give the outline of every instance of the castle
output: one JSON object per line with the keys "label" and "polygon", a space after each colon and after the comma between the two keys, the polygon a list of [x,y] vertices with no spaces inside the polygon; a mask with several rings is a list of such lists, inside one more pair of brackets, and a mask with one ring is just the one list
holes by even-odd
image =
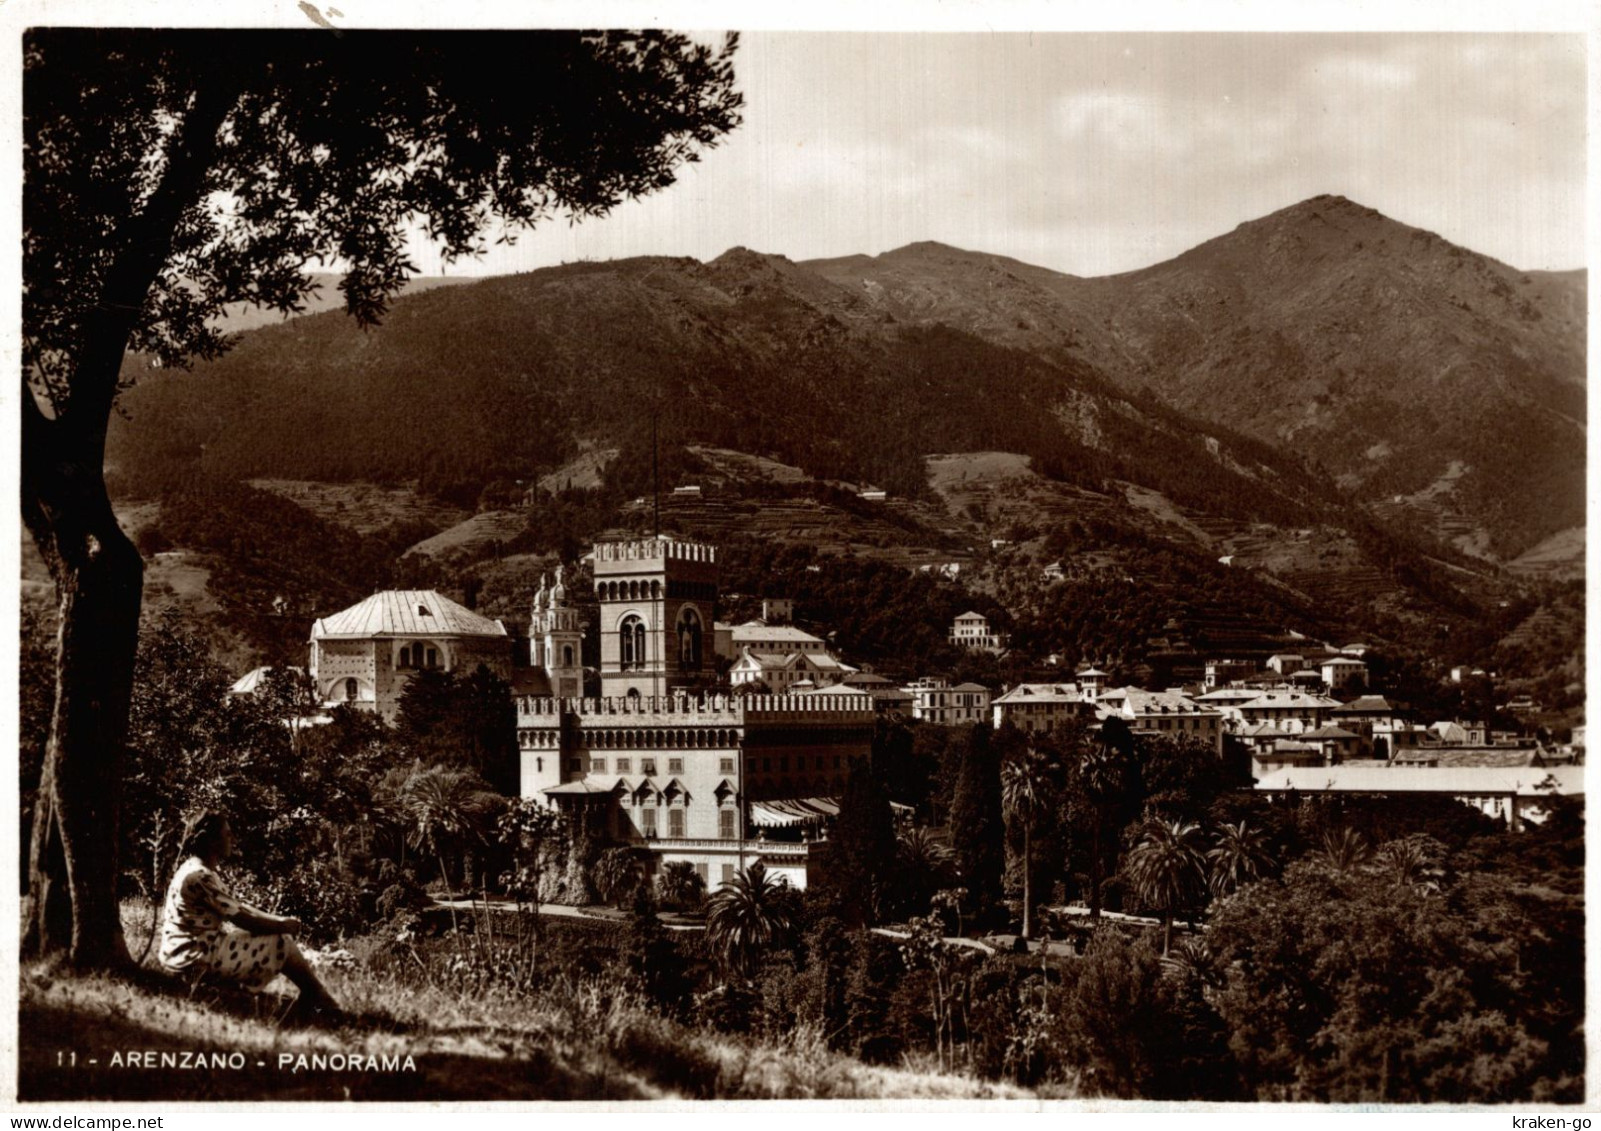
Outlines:
{"label": "castle", "polygon": [[804,887],[810,843],[837,806],[851,763],[869,754],[875,710],[870,695],[736,695],[716,692],[712,659],[718,582],[715,547],[659,537],[595,545],[594,582],[599,611],[601,695],[582,697],[581,626],[557,574],[555,587],[538,591],[530,620],[531,658],[549,684],[549,693],[518,697],[517,716],[521,793],[585,820],[591,830],[614,843],[648,849],[655,864],[687,861],[712,889],[757,860]]}

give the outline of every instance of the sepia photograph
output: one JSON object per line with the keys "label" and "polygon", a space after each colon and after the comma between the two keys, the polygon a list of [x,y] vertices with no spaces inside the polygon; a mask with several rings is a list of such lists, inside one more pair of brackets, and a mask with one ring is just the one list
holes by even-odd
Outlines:
{"label": "sepia photograph", "polygon": [[1589,1103],[1585,879],[1588,138],[1592,5],[1548,6],[1541,18],[1366,29],[1080,23],[1060,11],[903,4],[893,21],[786,25],[717,7],[376,9],[272,2],[250,10],[29,3],[5,23],[18,281],[20,396],[5,425],[18,494],[11,920],[17,1026],[0,1087],[23,1113],[169,1105],[547,1103],[644,1111],[668,1101],[1000,1102],[1075,1110],[1284,1105],[1404,1112],[1504,1104],[1560,1116]]}

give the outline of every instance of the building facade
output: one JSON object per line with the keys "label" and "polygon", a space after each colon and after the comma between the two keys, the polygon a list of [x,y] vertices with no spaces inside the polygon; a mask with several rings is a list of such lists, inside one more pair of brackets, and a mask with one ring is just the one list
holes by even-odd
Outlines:
{"label": "building facade", "polygon": [[[645,849],[656,867],[679,860],[691,864],[712,889],[757,860],[803,887],[811,837],[820,832],[817,819],[841,793],[851,764],[869,753],[875,718],[873,699],[863,692],[823,695],[725,694],[707,690],[717,590],[715,550],[709,546],[660,538],[599,544],[594,551],[596,594],[601,606],[601,696],[524,696],[517,702],[522,794],[567,812],[612,843]],[[558,621],[559,603],[545,612]]]}
{"label": "building facade", "polygon": [[992,701],[993,725],[997,727],[1008,723],[1027,733],[1047,733],[1069,721],[1077,719],[1087,720],[1095,718],[1094,702],[1076,684],[1041,684],[1021,683]]}
{"label": "building facade", "polygon": [[356,605],[313,623],[308,671],[325,706],[346,704],[376,712],[393,723],[404,687],[416,672],[429,669],[468,674],[481,665],[503,679],[511,679],[513,659],[509,634],[501,623],[481,616],[434,591],[385,591],[372,595]]}
{"label": "building facade", "polygon": [[955,617],[949,636],[949,641],[953,646],[969,650],[978,650],[999,653],[1004,647],[1002,635],[991,631],[987,618],[978,612],[970,611]]}
{"label": "building facade", "polygon": [[943,678],[928,677],[912,682],[903,689],[912,696],[912,716],[920,720],[941,725],[958,725],[988,721],[991,714],[991,694],[987,688],[975,683],[963,683],[953,687]]}
{"label": "building facade", "polygon": [[711,660],[717,587],[717,571],[714,547],[661,538],[596,544],[593,559],[595,591],[600,608],[600,676],[606,694],[661,698],[674,692],[708,687],[714,678]]}
{"label": "building facade", "polygon": [[1220,755],[1222,751],[1223,719],[1222,712],[1200,705],[1178,691],[1155,692],[1133,687],[1104,690],[1097,701],[1097,708],[1100,718],[1121,718],[1135,734],[1152,733],[1190,736],[1210,744]]}

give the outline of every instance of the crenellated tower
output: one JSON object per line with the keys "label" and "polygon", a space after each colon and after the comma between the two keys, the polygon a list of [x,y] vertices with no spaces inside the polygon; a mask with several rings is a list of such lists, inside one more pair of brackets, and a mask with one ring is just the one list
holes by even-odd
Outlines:
{"label": "crenellated tower", "polygon": [[594,578],[600,609],[600,671],[603,695],[652,697],[708,686],[713,680],[712,644],[718,577],[713,546],[659,538],[601,543],[594,547]]}

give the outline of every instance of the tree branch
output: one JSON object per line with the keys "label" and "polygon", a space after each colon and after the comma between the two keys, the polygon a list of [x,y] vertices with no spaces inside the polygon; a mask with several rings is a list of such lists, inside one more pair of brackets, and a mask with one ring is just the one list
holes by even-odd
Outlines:
{"label": "tree branch", "polygon": [[83,351],[76,360],[71,400],[61,414],[80,444],[88,443],[94,452],[103,453],[105,435],[116,394],[123,354],[155,280],[170,253],[173,237],[185,209],[196,203],[207,172],[217,151],[219,128],[237,102],[253,70],[231,57],[225,66],[220,60],[194,60],[197,92],[187,115],[173,137],[162,178],[142,209],[118,227],[110,242],[119,249],[109,270],[98,302],[83,328]]}

